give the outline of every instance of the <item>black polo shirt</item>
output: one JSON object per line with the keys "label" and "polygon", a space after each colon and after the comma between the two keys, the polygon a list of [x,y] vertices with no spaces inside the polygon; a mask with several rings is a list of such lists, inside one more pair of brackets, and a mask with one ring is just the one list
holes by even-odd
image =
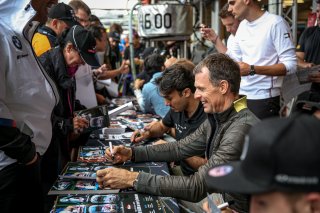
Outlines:
{"label": "black polo shirt", "polygon": [[[173,128],[175,128],[176,136],[176,140],[180,140],[184,138],[195,131],[205,120],[207,118],[207,114],[204,112],[202,103],[200,101],[197,109],[193,115],[189,118],[187,116],[185,112],[175,112],[174,110],[170,109],[170,110],[162,120],[163,124],[168,127]],[[186,175],[190,175],[197,171],[195,170],[188,166],[186,162],[182,161],[181,160],[180,164],[182,172]]]}
{"label": "black polo shirt", "polygon": [[318,26],[313,26],[315,27],[310,27],[305,29],[300,38],[299,42],[297,46],[297,52],[304,52],[305,56],[305,58],[304,58],[306,62],[313,63],[317,65],[320,64],[320,53],[319,55],[320,47],[320,27]]}

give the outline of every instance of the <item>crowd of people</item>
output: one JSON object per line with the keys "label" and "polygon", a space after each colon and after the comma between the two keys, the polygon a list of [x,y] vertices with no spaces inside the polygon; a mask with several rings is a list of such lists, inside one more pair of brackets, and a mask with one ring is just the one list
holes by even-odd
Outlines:
{"label": "crowd of people", "polygon": [[[18,1],[2,0],[0,4],[0,50],[2,54],[0,63],[0,212],[50,212],[55,198],[47,196],[48,191],[68,161],[74,160],[77,148],[88,140],[89,133],[83,131],[89,124],[86,118],[76,116],[75,112],[92,106],[109,104],[113,97],[109,88],[101,83],[108,78],[120,86],[115,90],[118,95],[135,96],[142,112],[156,114],[161,117],[161,121],[155,121],[134,132],[131,138],[132,143],[169,134],[175,138],[175,142],[160,140],[149,146],[114,146],[112,150],[106,149],[106,159],[115,164],[126,162],[164,161],[171,164],[172,176],[163,176],[114,168],[108,168],[97,171],[97,181],[100,187],[123,188],[133,187],[137,192],[177,198],[182,206],[194,212],[213,212],[217,204],[211,199],[219,196],[231,205],[223,210],[227,212],[292,212],[315,213],[320,211],[320,157],[317,153],[320,148],[320,72],[313,72],[309,76],[310,87],[293,97],[293,110],[284,118],[280,118],[282,83],[285,75],[294,75],[301,68],[309,68],[320,64],[320,1],[317,0],[317,26],[307,28],[302,34],[296,48],[292,40],[290,29],[286,21],[281,17],[262,10],[256,0],[229,0],[222,8],[219,14],[222,23],[231,35],[225,43],[214,30],[201,23],[200,31],[203,38],[213,43],[218,53],[212,53],[196,64],[185,58],[168,57],[156,48],[145,48],[137,31],[133,30],[134,61],[130,61],[130,49],[120,50],[121,35],[123,31],[119,24],[112,25],[108,32],[97,16],[93,15],[89,7],[82,0],[72,0],[67,4],[52,0],[22,0]],[[129,67],[133,63],[138,75]]]}

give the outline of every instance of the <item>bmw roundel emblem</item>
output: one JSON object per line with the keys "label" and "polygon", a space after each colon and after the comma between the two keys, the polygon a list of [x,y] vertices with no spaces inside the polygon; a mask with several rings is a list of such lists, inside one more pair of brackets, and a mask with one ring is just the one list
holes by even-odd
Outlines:
{"label": "bmw roundel emblem", "polygon": [[22,43],[21,42],[17,36],[12,36],[12,41],[15,47],[21,50],[22,48]]}

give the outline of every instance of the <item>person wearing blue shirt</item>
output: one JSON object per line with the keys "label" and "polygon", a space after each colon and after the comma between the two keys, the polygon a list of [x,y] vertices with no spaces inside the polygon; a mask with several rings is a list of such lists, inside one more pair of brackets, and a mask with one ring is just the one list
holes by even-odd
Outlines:
{"label": "person wearing blue shirt", "polygon": [[[142,112],[147,113],[157,114],[163,118],[167,113],[169,111],[170,107],[165,104],[164,98],[160,95],[156,81],[156,79],[162,76],[162,71],[164,68],[164,64],[165,58],[158,54],[152,54],[145,59],[144,64],[144,69],[148,75],[152,76],[151,80],[143,86],[144,80],[136,80],[134,87],[134,92],[137,98],[140,107]],[[141,89],[142,85],[143,87],[142,92]]]}

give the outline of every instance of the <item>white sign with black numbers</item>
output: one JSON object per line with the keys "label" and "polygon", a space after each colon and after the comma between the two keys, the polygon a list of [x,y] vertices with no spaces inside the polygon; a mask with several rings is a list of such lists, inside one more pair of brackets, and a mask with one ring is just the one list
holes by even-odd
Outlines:
{"label": "white sign with black numbers", "polygon": [[165,4],[161,5],[148,5],[142,6],[138,9],[139,25],[139,36],[149,38],[154,37],[181,36],[188,36],[192,34],[193,22],[193,9],[191,5],[173,4]]}

